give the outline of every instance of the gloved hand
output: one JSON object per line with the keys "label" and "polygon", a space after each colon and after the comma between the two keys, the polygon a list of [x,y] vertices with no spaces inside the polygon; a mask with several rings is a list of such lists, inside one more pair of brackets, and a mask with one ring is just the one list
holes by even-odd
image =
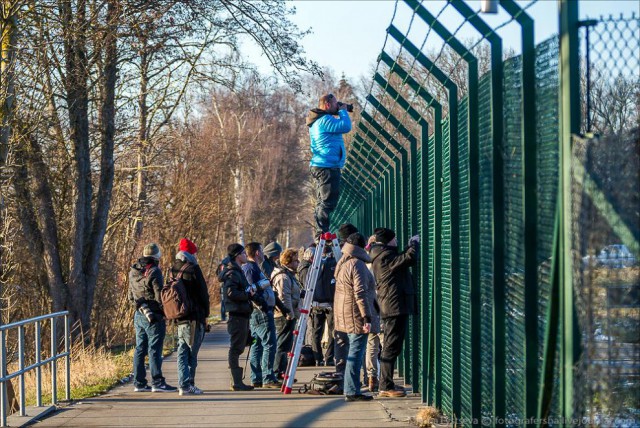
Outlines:
{"label": "gloved hand", "polygon": [[410,245],[414,243],[419,244],[420,242],[420,237],[417,233],[416,235],[412,236],[409,241],[409,245]]}

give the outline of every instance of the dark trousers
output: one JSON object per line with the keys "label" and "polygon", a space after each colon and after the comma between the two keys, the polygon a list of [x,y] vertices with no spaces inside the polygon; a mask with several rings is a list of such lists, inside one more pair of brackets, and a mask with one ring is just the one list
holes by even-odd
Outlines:
{"label": "dark trousers", "polygon": [[328,232],[330,229],[330,214],[337,206],[339,198],[339,189],[341,176],[341,172],[340,168],[325,168],[311,167],[310,172],[315,181],[316,187],[317,203],[315,210],[316,232]]}
{"label": "dark trousers", "polygon": [[274,364],[274,371],[280,373],[286,372],[288,361],[287,355],[292,349],[294,337],[293,331],[294,331],[296,319],[288,320],[284,317],[276,317],[275,322],[277,334],[277,343],[276,354]]}
{"label": "dark trousers", "polygon": [[395,386],[393,380],[394,372],[394,368],[397,358],[401,353],[407,325],[408,315],[401,315],[394,317],[389,317],[382,320],[384,324],[384,342],[380,359],[380,380],[379,387],[381,391],[393,390]]}
{"label": "dark trousers", "polygon": [[323,308],[317,307],[312,310],[313,314],[312,335],[313,340],[311,344],[316,363],[323,361],[323,355],[321,342],[324,332],[326,322],[329,330],[328,334],[329,340],[327,349],[324,357],[324,361],[330,361],[334,359],[334,340],[333,335],[334,329],[333,310],[329,308]]}
{"label": "dark trousers", "polygon": [[239,356],[243,353],[248,341],[249,333],[249,318],[240,317],[230,314],[227,324],[227,330],[230,336],[230,347],[228,355],[228,360],[229,368],[232,369],[239,368]]}
{"label": "dark trousers", "polygon": [[335,366],[335,372],[344,374],[347,362],[347,358],[349,353],[349,341],[348,334],[343,332],[337,331],[334,330],[334,344]]}

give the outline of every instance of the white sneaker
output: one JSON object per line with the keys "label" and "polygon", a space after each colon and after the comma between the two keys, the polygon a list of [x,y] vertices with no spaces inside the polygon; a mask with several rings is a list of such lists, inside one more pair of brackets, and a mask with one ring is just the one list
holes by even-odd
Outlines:
{"label": "white sneaker", "polygon": [[179,391],[179,395],[199,395],[203,393],[203,391],[194,385],[190,385],[189,387],[185,388],[180,388]]}

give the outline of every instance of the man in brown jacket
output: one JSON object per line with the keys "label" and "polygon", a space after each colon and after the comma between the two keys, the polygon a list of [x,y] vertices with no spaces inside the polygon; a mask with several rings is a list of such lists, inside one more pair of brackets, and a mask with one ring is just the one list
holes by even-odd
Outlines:
{"label": "man in brown jacket", "polygon": [[374,307],[375,291],[375,282],[373,276],[365,264],[372,261],[365,250],[365,237],[358,232],[348,236],[347,241],[342,249],[343,254],[336,267],[336,289],[334,301],[334,319],[336,331],[347,333],[349,344],[349,352],[345,371],[344,386],[345,401],[368,401],[374,398],[369,395],[365,395],[360,392],[361,383],[359,375],[366,346],[367,337],[371,329],[373,318],[378,316],[377,312]]}

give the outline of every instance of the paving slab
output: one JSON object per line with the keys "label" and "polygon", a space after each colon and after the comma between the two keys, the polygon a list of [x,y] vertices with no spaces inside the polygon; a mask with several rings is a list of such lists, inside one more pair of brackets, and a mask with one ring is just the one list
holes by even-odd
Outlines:
{"label": "paving slab", "polygon": [[[102,396],[73,402],[33,425],[45,427],[121,427],[152,426],[226,427],[231,426],[257,427],[408,427],[420,406],[420,398],[416,393],[400,399],[378,399],[368,402],[345,402],[343,396],[318,396],[298,393],[297,388],[310,381],[313,375],[321,369],[317,367],[299,367],[296,375],[297,381],[292,394],[284,395],[274,389],[258,389],[247,392],[233,392],[229,390],[230,377],[227,365],[227,356],[229,341],[225,323],[218,323],[206,336],[200,351],[195,385],[204,390],[204,394],[197,396],[180,396],[176,393],[135,393],[131,383],[114,388]],[[175,353],[163,361],[163,372],[169,384],[177,385]],[[249,374],[247,373],[245,383],[249,383]],[[242,357],[241,364],[245,362],[245,353]]]}

